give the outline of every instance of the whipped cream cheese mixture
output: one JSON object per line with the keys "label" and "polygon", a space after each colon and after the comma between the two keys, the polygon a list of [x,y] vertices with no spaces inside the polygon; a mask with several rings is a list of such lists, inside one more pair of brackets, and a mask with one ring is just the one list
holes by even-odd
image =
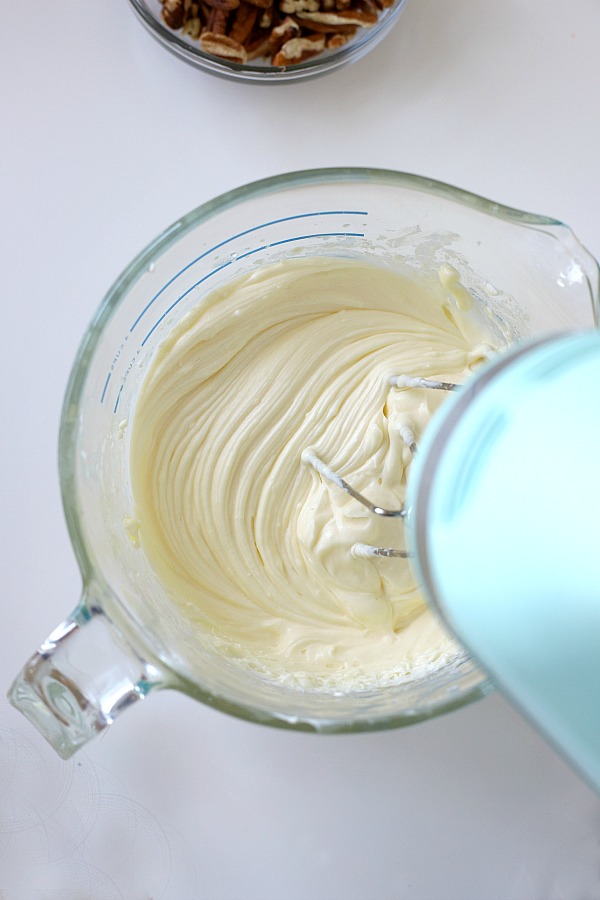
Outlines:
{"label": "whipped cream cheese mixture", "polygon": [[382,506],[397,507],[403,502],[412,454],[399,433],[408,424],[418,440],[431,414],[445,398],[441,391],[390,388],[390,375],[409,374],[462,382],[490,351],[491,337],[465,300],[466,292],[448,265],[434,278],[407,269],[403,274],[369,263],[341,258],[298,258],[263,266],[208,295],[172,329],[151,360],[135,407],[131,440],[131,477],[141,546],[167,593],[202,639],[212,641],[223,653],[282,682],[304,688],[360,688],[423,675],[455,659],[461,652],[428,609],[406,559],[355,559],[350,550],[354,543],[405,548],[403,521],[377,517],[302,461],[303,450],[310,449],[358,490]]}

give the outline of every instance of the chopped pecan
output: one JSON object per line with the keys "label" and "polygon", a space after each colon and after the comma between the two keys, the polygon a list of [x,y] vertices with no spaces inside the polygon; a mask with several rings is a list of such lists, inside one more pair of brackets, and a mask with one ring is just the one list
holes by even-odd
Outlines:
{"label": "chopped pecan", "polygon": [[357,31],[357,26],[353,24],[345,24],[337,21],[331,23],[327,22],[317,21],[299,15],[294,18],[301,29],[310,26],[310,30],[314,32],[326,34],[338,33],[342,34],[346,33],[353,34]]}
{"label": "chopped pecan", "polygon": [[254,28],[258,14],[258,7],[242,0],[238,9],[236,10],[229,36],[234,40],[241,44],[245,45],[249,38]]}
{"label": "chopped pecan", "polygon": [[316,12],[319,8],[319,0],[281,0],[279,5],[282,12],[288,14],[297,14],[301,12],[311,11]]}
{"label": "chopped pecan", "polygon": [[304,37],[293,38],[287,41],[273,58],[273,65],[282,67],[299,63],[321,52],[325,49],[325,37],[321,34],[311,34]]}
{"label": "chopped pecan", "polygon": [[288,16],[277,26],[272,29],[268,39],[268,49],[271,55],[275,55],[287,41],[300,35],[300,26],[295,20]]}
{"label": "chopped pecan", "polygon": [[260,36],[255,38],[251,38],[245,45],[248,61],[268,56],[268,36]]}
{"label": "chopped pecan", "polygon": [[205,26],[202,30],[201,34],[210,33],[221,35],[225,35],[228,29],[229,12],[227,10],[216,8],[211,8],[208,13]]}
{"label": "chopped pecan", "polygon": [[326,38],[326,48],[329,50],[334,50],[338,49],[346,44],[356,32],[356,28],[351,31],[342,33],[338,32],[330,35]]}
{"label": "chopped pecan", "polygon": [[212,12],[213,8],[206,4],[205,0],[201,0],[200,5],[200,14],[199,16],[204,26],[202,30],[206,30],[206,24]]}
{"label": "chopped pecan", "polygon": [[162,16],[167,26],[173,29],[178,29],[183,26],[185,12],[184,7],[184,0],[163,0]]}
{"label": "chopped pecan", "polygon": [[261,9],[266,9],[270,8],[273,4],[273,0],[247,0],[251,3]]}
{"label": "chopped pecan", "polygon": [[345,25],[363,26],[368,26],[374,24],[377,20],[377,16],[369,12],[356,9],[350,9],[337,12],[301,12],[297,13],[297,19],[307,23],[311,26],[332,26],[336,30]]}
{"label": "chopped pecan", "polygon": [[204,0],[205,4],[210,7],[216,9],[226,11],[230,11],[239,7],[240,0]]}
{"label": "chopped pecan", "polygon": [[189,36],[192,40],[198,39],[201,33],[202,25],[201,21],[199,17],[190,17],[183,23],[182,33]]}
{"label": "chopped pecan", "polygon": [[244,64],[247,60],[247,52],[243,46],[226,35],[209,32],[203,32],[200,39],[200,43],[201,49],[205,52],[234,62]]}

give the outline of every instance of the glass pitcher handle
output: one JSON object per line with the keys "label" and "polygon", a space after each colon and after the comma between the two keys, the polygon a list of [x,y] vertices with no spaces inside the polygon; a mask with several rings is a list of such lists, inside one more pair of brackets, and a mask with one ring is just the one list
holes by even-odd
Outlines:
{"label": "glass pitcher handle", "polygon": [[67,759],[82,746],[111,724],[122,711],[148,694],[150,690],[166,686],[162,672],[152,663],[142,658],[122,634],[99,604],[89,604],[85,593],[81,603],[74,613],[56,628],[26,664],[9,689],[8,696],[11,703],[31,721],[62,758]]}

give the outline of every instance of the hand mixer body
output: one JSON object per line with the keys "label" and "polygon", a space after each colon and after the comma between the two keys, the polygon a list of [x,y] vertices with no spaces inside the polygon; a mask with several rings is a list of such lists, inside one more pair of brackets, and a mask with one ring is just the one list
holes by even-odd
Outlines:
{"label": "hand mixer body", "polygon": [[588,333],[549,338],[509,353],[474,378],[457,397],[450,400],[428,430],[414,465],[409,492],[407,525],[418,574],[430,598],[452,630],[498,685],[599,790],[600,778],[600,335]]}

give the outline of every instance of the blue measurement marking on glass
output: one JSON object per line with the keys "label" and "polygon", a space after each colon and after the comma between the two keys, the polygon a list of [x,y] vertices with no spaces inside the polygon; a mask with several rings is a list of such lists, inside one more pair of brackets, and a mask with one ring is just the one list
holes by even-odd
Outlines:
{"label": "blue measurement marking on glass", "polygon": [[237,256],[235,260],[230,260],[210,272],[189,288],[169,306],[169,307],[158,319],[142,341],[140,346],[144,346],[152,334],[163,320],[174,308],[182,300],[191,292],[210,277],[236,261],[265,250],[288,243],[315,238],[332,237],[364,237],[364,232],[327,232],[315,234],[297,235],[291,238],[284,239],[260,246]]}
{"label": "blue measurement marking on glass", "polygon": [[158,326],[180,301],[182,300],[197,287],[213,275],[232,264],[233,260],[230,260],[210,272],[189,288],[169,306],[167,310],[160,316],[141,343],[143,347],[149,338]]}
{"label": "blue measurement marking on glass", "polygon": [[106,379],[101,396],[100,402],[103,403],[104,399],[108,386],[111,377],[111,373],[109,372]]}
{"label": "blue measurement marking on glass", "polygon": [[312,238],[331,237],[329,236],[342,237],[364,237],[364,232],[329,232],[316,234],[298,235],[293,237],[272,242],[266,245],[262,245],[243,254],[237,255],[236,259],[240,260],[264,250],[288,243]]}
{"label": "blue measurement marking on glass", "polygon": [[114,414],[115,412],[116,414],[119,403],[122,391],[123,391],[123,385],[121,385],[116,399],[113,411]]}
{"label": "blue measurement marking on glass", "polygon": [[[144,346],[158,326],[179,303],[196,288],[206,280],[233,263],[265,250],[285,244],[314,238],[333,237],[365,237],[365,232],[322,232],[300,235],[264,244],[238,255],[212,270],[196,282],[177,298],[159,318],[143,339],[140,346]],[[322,215],[356,215],[367,216],[367,211],[361,211],[337,210],[326,212],[311,213],[293,216],[260,225],[242,232],[220,243],[188,264],[173,277],[149,303],[131,327],[130,333],[151,305],[176,278],[205,256],[234,239],[272,224],[280,222]],[[112,373],[109,373],[105,382],[100,401],[102,403],[104,399]],[[116,413],[118,407],[123,385],[120,386],[113,412]]]}
{"label": "blue measurement marking on glass", "polygon": [[[147,311],[168,287],[188,269],[207,256],[231,242],[261,229],[286,222],[305,218],[332,215],[351,215],[368,216],[367,211],[351,210],[328,210],[294,215],[273,220],[252,227],[238,233],[218,243],[187,264],[172,277],[151,299],[138,316],[130,327],[131,334]],[[243,256],[251,255],[248,253]]]}

